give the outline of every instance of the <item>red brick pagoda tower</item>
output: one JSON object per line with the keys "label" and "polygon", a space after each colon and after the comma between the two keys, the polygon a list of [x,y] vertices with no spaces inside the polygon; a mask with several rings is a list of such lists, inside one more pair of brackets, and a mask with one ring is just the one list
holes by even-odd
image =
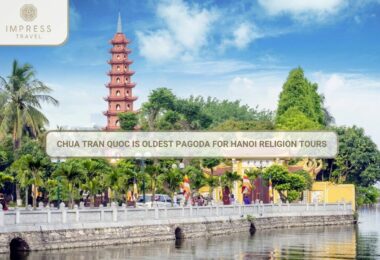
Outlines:
{"label": "red brick pagoda tower", "polygon": [[126,47],[130,42],[122,31],[122,26],[120,12],[119,14],[117,27],[117,31],[114,37],[110,42],[113,46],[110,51],[111,55],[111,60],[107,62],[111,65],[111,70],[107,73],[110,77],[110,83],[106,85],[109,90],[109,95],[105,99],[108,103],[108,110],[103,114],[107,116],[107,125],[106,130],[116,130],[120,129],[118,114],[122,112],[133,111],[133,103],[137,98],[132,95],[132,90],[136,84],[131,82],[131,76],[135,73],[128,68],[132,63],[132,61],[128,59],[128,55],[132,52]]}

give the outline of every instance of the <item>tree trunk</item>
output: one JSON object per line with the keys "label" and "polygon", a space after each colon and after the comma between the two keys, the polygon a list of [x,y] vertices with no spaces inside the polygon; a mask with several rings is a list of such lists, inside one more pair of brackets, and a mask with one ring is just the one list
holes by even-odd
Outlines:
{"label": "tree trunk", "polygon": [[174,192],[172,192],[170,193],[171,199],[171,207],[175,206],[174,205]]}
{"label": "tree trunk", "polygon": [[152,181],[152,192],[151,203],[151,207],[153,207],[155,199],[156,189],[156,175],[155,173]]}
{"label": "tree trunk", "polygon": [[16,181],[15,185],[16,195],[16,204],[17,206],[21,206],[22,205],[22,201],[20,188],[19,183],[18,185]]}
{"label": "tree trunk", "polygon": [[32,189],[32,201],[33,209],[36,209],[37,205],[37,193],[38,187],[34,185]]}
{"label": "tree trunk", "polygon": [[[213,199],[214,188],[215,187],[211,186],[209,188],[209,193],[210,193],[208,197],[208,205],[209,203],[211,207]],[[214,178],[214,174],[212,166],[210,169],[211,177],[212,178]]]}
{"label": "tree trunk", "polygon": [[287,198],[282,191],[278,191],[278,192],[280,196],[281,201],[284,203],[286,203]]}
{"label": "tree trunk", "polygon": [[25,207],[29,206],[28,205],[28,187],[26,187],[25,190]]}
{"label": "tree trunk", "polygon": [[93,195],[91,196],[90,197],[90,208],[94,208],[95,202],[95,196],[97,195]]}

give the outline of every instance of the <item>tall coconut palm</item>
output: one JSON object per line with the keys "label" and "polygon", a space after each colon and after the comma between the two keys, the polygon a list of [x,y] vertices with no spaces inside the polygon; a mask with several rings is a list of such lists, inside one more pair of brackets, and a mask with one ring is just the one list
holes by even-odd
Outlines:
{"label": "tall coconut palm", "polygon": [[50,122],[41,111],[41,103],[49,103],[54,105],[58,105],[58,101],[49,95],[51,89],[35,77],[35,72],[32,66],[28,64],[21,65],[15,60],[13,63],[11,75],[7,77],[7,79],[0,77],[0,136],[4,136],[8,133],[12,133],[13,143],[13,147],[15,150],[19,148],[21,144],[21,138],[24,132],[29,132],[34,138],[40,133],[42,128]]}

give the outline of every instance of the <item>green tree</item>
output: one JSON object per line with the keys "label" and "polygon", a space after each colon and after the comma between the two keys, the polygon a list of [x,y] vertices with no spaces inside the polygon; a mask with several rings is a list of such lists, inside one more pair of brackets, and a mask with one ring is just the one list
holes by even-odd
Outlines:
{"label": "green tree", "polygon": [[140,182],[144,176],[140,174],[134,162],[130,160],[120,160],[115,166],[114,170],[111,174],[107,176],[109,185],[113,192],[116,193],[114,197],[117,198],[119,194],[125,193],[131,188],[134,182]]}
{"label": "green tree", "polygon": [[302,69],[300,67],[292,70],[283,86],[283,90],[280,94],[276,116],[276,126],[278,129],[291,130],[314,129],[318,129],[327,124],[330,119],[331,122],[331,116],[327,114],[327,110],[323,107],[324,97],[317,92],[318,88],[317,84],[309,82],[306,78]]}
{"label": "green tree", "polygon": [[[208,181],[210,182],[209,184],[212,184],[214,175],[214,167],[218,166],[221,162],[221,159],[217,158],[207,158],[202,160],[202,166],[210,170],[210,174],[211,180]],[[209,190],[210,188],[209,195],[209,199],[208,197],[209,202],[211,202],[214,190],[214,188],[217,186],[211,185],[211,186],[209,185]]]}
{"label": "green tree", "polygon": [[5,183],[8,182],[12,182],[14,179],[11,175],[1,172],[0,173],[0,188],[3,188]]}
{"label": "green tree", "polygon": [[192,193],[192,194],[199,191],[199,189],[207,185],[207,179],[201,168],[196,167],[188,165],[184,170],[184,172],[189,178],[190,182],[190,186]]}
{"label": "green tree", "polygon": [[356,187],[357,193],[357,202],[358,206],[366,205],[370,205],[375,204],[377,203],[380,196],[380,190],[377,188],[373,186],[365,187],[358,186]]}
{"label": "green tree", "polygon": [[291,202],[296,200],[299,198],[301,191],[308,189],[308,180],[305,178],[304,173],[299,172],[291,173],[282,165],[275,164],[270,166],[263,171],[263,179],[268,180],[272,179],[272,184],[279,194],[282,201],[284,202],[288,201]]}
{"label": "green tree", "polygon": [[[252,191],[256,188],[254,184],[255,180],[262,174],[262,170],[258,168],[251,168],[247,170],[245,170],[245,174],[248,178],[250,182],[252,187]],[[252,192],[252,198],[251,198],[253,201],[253,194]]]}
{"label": "green tree", "polygon": [[149,96],[147,102],[142,105],[141,114],[144,128],[148,128],[150,130],[157,130],[157,124],[159,120],[163,113],[167,110],[173,110],[176,97],[170,89],[164,88],[159,88],[152,91]]}
{"label": "green tree", "polygon": [[317,130],[322,128],[322,125],[314,121],[308,117],[302,112],[300,111],[296,108],[289,108],[287,111],[277,118],[276,127],[277,129],[282,130],[309,130],[307,129]]}
{"label": "green tree", "polygon": [[251,108],[247,105],[241,105],[240,101],[218,100],[219,99],[209,97],[206,99],[200,96],[196,97],[191,96],[188,101],[192,103],[197,104],[201,107],[201,111],[205,114],[209,115],[212,121],[211,128],[214,128],[218,125],[226,121],[232,120],[235,121],[252,121],[256,122],[263,121],[272,121],[273,113],[267,110],[259,110],[258,107],[254,108]]}
{"label": "green tree", "polygon": [[210,175],[206,177],[206,183],[209,188],[209,195],[207,199],[209,204],[211,202],[215,188],[218,188],[216,187],[220,186],[220,182],[219,177],[215,176],[212,176]]}
{"label": "green tree", "polygon": [[70,159],[60,163],[55,171],[54,171],[53,175],[54,179],[59,177],[63,179],[67,186],[66,188],[68,192],[69,196],[69,204],[70,208],[74,208],[75,200],[79,197],[79,193],[81,185],[86,182],[86,171],[83,166],[83,164],[80,159]]}
{"label": "green tree", "polygon": [[86,191],[88,193],[90,200],[90,207],[93,208],[95,204],[95,201],[96,195],[103,191],[104,191],[105,185],[104,186],[104,181],[100,176],[96,176],[85,180],[87,181],[80,186],[82,190]]}
{"label": "green tree", "polygon": [[178,123],[182,126],[182,129],[189,130],[202,129],[206,129],[210,126],[212,122],[212,118],[202,110],[202,107],[198,104],[187,99],[177,99],[175,103],[175,110],[178,114],[180,119]]}
{"label": "green tree", "polygon": [[222,131],[241,130],[272,130],[274,129],[274,125],[273,121],[269,119],[268,120],[264,119],[266,120],[258,120],[244,121],[228,120],[221,123],[217,125],[212,129],[214,130]]}
{"label": "green tree", "polygon": [[[16,177],[21,187],[26,189],[30,186],[33,186],[32,192],[33,196],[33,208],[36,208],[37,204],[37,198],[38,192],[40,187],[43,187],[44,183],[43,178],[44,173],[50,165],[50,160],[45,154],[41,153],[28,154],[22,156],[14,162],[12,163],[11,168],[12,171],[17,173]],[[25,203],[27,206],[27,199]]]}
{"label": "green tree", "polygon": [[45,183],[44,187],[48,193],[48,201],[49,203],[53,201],[68,201],[70,198],[68,189],[69,185],[66,179],[54,178],[56,179],[50,178],[45,182]]}
{"label": "green tree", "polygon": [[171,204],[173,207],[174,200],[174,196],[175,192],[179,190],[181,182],[183,181],[183,177],[184,177],[183,173],[177,168],[169,168],[162,174],[158,177],[160,182],[162,185],[163,190],[169,194],[171,198]]}
{"label": "green tree", "polygon": [[338,154],[334,160],[329,160],[326,169],[330,177],[330,179],[338,183],[352,183],[364,187],[368,187],[373,185],[380,180],[380,153],[376,145],[369,136],[365,135],[364,129],[354,126],[352,127],[339,127],[335,128],[339,138],[339,145]]}
{"label": "green tree", "polygon": [[231,172],[229,171],[227,172],[221,176],[221,182],[223,186],[223,187],[227,187],[231,190],[233,188],[233,184],[237,181],[241,181],[242,179],[240,175],[235,172]]}
{"label": "green tree", "polygon": [[40,110],[42,102],[58,105],[58,101],[48,94],[52,91],[42,82],[35,78],[35,72],[30,64],[26,64],[19,66],[18,61],[14,61],[11,74],[6,80],[0,76],[0,137],[4,136],[8,133],[12,133],[13,142],[13,146],[15,150],[19,148],[21,144],[21,139],[24,132],[30,133],[34,137],[41,133],[41,128],[49,122]]}
{"label": "green tree", "polygon": [[118,114],[118,115],[120,122],[120,126],[122,130],[134,130],[138,123],[138,117],[136,113],[132,112],[126,112]]}
{"label": "green tree", "polygon": [[128,183],[128,178],[126,174],[117,167],[114,167],[114,168],[110,173],[106,175],[105,179],[106,185],[107,186],[111,189],[111,200],[115,201],[119,199],[119,194],[123,191],[125,186],[124,185]]}
{"label": "green tree", "polygon": [[112,170],[111,167],[106,160],[100,159],[87,159],[81,161],[83,170],[85,171],[86,179],[85,183],[82,182],[81,189],[89,193],[90,199],[90,206],[94,208],[95,199],[96,195],[102,191],[106,189],[106,175],[113,171]]}

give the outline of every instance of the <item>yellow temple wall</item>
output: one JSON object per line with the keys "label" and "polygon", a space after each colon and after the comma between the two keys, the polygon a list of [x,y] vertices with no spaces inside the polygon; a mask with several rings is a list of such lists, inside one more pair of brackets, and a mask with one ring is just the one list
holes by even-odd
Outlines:
{"label": "yellow temple wall", "polygon": [[351,203],[354,210],[355,210],[355,186],[352,184],[335,184],[331,182],[314,182],[312,188],[309,192],[308,198],[307,199],[309,203],[317,201],[320,203],[335,203],[344,201],[347,203]]}

